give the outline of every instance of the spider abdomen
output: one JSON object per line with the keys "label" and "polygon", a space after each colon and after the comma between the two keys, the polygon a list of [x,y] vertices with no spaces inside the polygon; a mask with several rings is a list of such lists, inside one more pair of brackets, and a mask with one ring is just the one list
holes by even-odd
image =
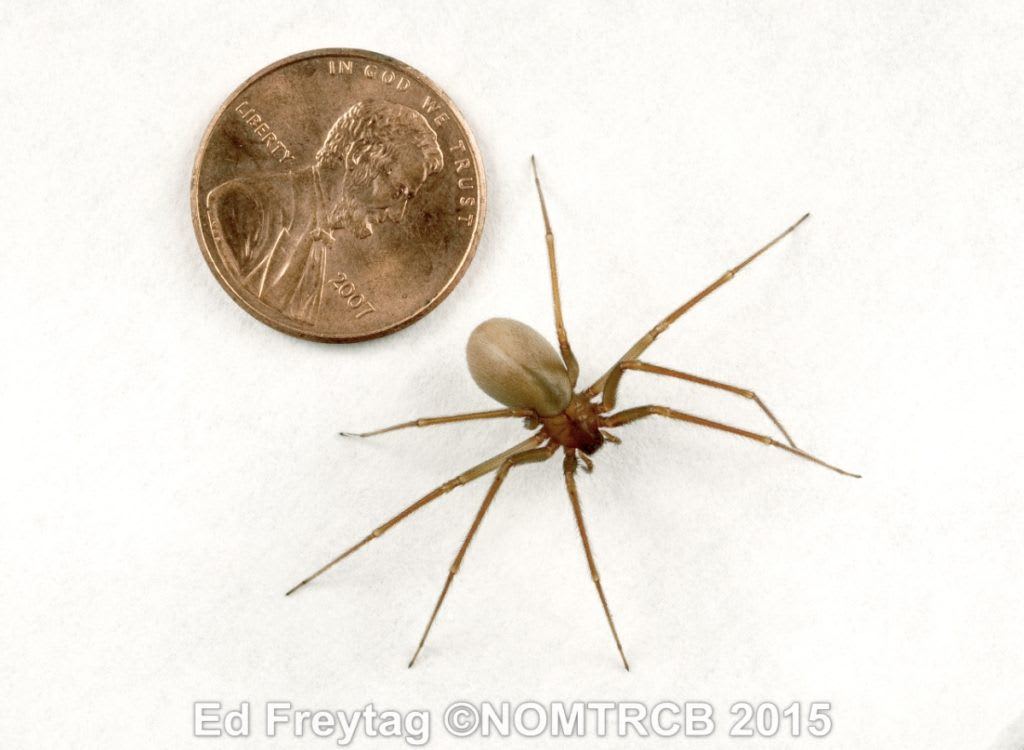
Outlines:
{"label": "spider abdomen", "polygon": [[572,386],[564,364],[558,353],[547,340],[531,327],[517,321],[505,318],[492,318],[478,325],[470,335],[466,350],[467,362],[473,379],[484,392],[505,406],[531,409],[544,418],[557,415],[566,409],[572,398]]}

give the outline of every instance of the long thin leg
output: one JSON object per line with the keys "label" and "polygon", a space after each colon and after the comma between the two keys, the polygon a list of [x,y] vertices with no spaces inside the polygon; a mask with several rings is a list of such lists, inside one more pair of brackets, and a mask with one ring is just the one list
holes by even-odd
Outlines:
{"label": "long thin leg", "polygon": [[755,252],[741,263],[727,271],[715,281],[664,318],[638,341],[597,381],[584,392],[585,397],[592,398],[603,389],[605,383],[619,363],[628,360],[634,360],[653,343],[655,339],[694,306],[730,280],[745,267],[792,232],[811,215],[808,213],[775,238]]}
{"label": "long thin leg", "polygon": [[601,423],[608,427],[618,427],[652,415],[662,416],[726,432],[757,441],[769,446],[776,447],[844,475],[859,478],[858,474],[851,473],[827,463],[797,448],[777,442],[773,438],[728,425],[674,410],[663,406],[650,405],[627,409],[602,419]]}
{"label": "long thin leg", "polygon": [[493,410],[427,418],[422,418],[401,423],[363,433],[339,432],[340,435],[348,437],[367,437],[413,427],[422,427],[450,423],[484,419],[510,417],[536,417],[536,413],[529,409],[515,408],[505,408],[507,409]]}
{"label": "long thin leg", "polygon": [[545,232],[552,288],[556,333],[563,360],[565,363],[573,388],[578,380],[579,369],[578,363],[570,347],[563,321],[559,287],[555,256],[555,243],[537,170],[535,157],[531,156],[531,161],[545,226]]}
{"label": "long thin leg", "polygon": [[521,443],[475,466],[436,488],[375,529],[371,533],[336,557],[286,592],[286,596],[290,595],[300,588],[316,578],[366,544],[377,538],[410,515],[432,501],[456,488],[497,469],[504,461],[514,455],[537,445],[545,439],[543,433],[537,433]]}
{"label": "long thin leg", "polygon": [[791,447],[796,448],[796,444],[783,426],[757,394],[751,390],[738,387],[695,375],[635,360],[629,360],[618,363],[605,383],[602,401],[602,411],[610,411],[615,405],[618,385],[625,370],[634,370],[671,377],[733,393],[754,401],[781,432]]}
{"label": "long thin leg", "polygon": [[585,526],[575,480],[576,459],[574,451],[567,449],[563,463],[563,470],[566,486],[581,539],[591,576],[596,588],[617,648],[626,671],[630,669],[614,624],[595,563]]}
{"label": "long thin leg", "polygon": [[408,665],[411,668],[423,647],[433,624],[454,579],[459,570],[468,548],[492,502],[510,469],[517,464],[543,461],[548,459],[558,446],[553,443],[547,446],[522,452],[507,459],[501,464],[462,544],[449,570],[447,578],[414,654]]}

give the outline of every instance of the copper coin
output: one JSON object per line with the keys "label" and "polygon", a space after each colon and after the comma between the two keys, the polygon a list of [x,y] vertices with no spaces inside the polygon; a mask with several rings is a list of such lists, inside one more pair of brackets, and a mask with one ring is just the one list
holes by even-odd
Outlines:
{"label": "copper coin", "polygon": [[328,342],[351,342],[382,336],[413,323],[438,305],[457,284],[471,261],[480,236],[485,208],[485,179],[475,141],[461,114],[445,94],[422,73],[390,57],[355,49],[323,49],[298,54],[268,66],[243,83],[222,106],[205,133],[194,168],[191,193],[193,224],[204,255],[217,280],[246,311],[274,328],[299,337]]}

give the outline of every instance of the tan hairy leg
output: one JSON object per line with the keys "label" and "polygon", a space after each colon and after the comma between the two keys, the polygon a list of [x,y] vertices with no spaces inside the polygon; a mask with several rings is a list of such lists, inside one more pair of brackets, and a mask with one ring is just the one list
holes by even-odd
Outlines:
{"label": "tan hairy leg", "polygon": [[545,226],[545,234],[552,288],[556,333],[562,357],[569,375],[570,381],[574,389],[578,378],[579,370],[578,363],[570,347],[563,321],[559,286],[555,256],[555,243],[537,170],[535,157],[530,156]]}
{"label": "tan hairy leg", "polygon": [[629,370],[639,371],[671,377],[733,393],[754,401],[781,432],[791,447],[797,447],[787,431],[767,406],[754,391],[734,386],[699,376],[635,360],[627,360],[618,364],[611,373],[605,383],[601,407],[602,411],[609,411],[614,408],[618,386],[624,371]]}
{"label": "tan hairy leg", "polygon": [[516,408],[502,409],[426,418],[422,418],[405,422],[363,433],[339,432],[340,435],[348,437],[368,437],[412,427],[423,427],[451,423],[475,420],[512,417],[531,417],[536,418],[536,414],[530,409]]}
{"label": "tan hairy leg", "polygon": [[860,475],[849,472],[827,463],[816,457],[797,448],[777,442],[773,438],[728,425],[674,410],[663,406],[649,405],[625,410],[601,419],[602,424],[608,427],[622,426],[646,417],[656,415],[687,422],[751,439],[766,445],[778,448],[846,476],[860,478]]}
{"label": "tan hairy leg", "polygon": [[629,360],[634,360],[653,343],[655,339],[694,306],[733,278],[745,267],[796,229],[811,214],[805,214],[796,222],[741,263],[727,271],[719,278],[667,316],[641,338],[597,381],[584,392],[585,397],[592,398],[603,389],[605,383],[620,363]]}
{"label": "tan hairy leg", "polygon": [[461,564],[470,544],[494,498],[511,468],[518,464],[543,461],[548,460],[558,446],[553,443],[548,446],[525,451],[507,458],[501,465],[450,568],[447,578],[414,654],[408,665],[411,668],[423,647],[433,624]]}
{"label": "tan hairy leg", "polygon": [[567,449],[563,463],[563,470],[565,482],[592,579],[595,585],[618,651],[626,671],[630,669],[614,624],[600,580],[590,545],[585,526],[575,480],[576,459],[575,454]]}
{"label": "tan hairy leg", "polygon": [[375,529],[368,535],[333,559],[311,575],[300,582],[287,592],[286,596],[290,595],[371,541],[377,538],[410,515],[435,499],[455,489],[500,467],[505,460],[537,445],[545,439],[543,433],[538,433],[513,447],[475,466],[436,488]]}

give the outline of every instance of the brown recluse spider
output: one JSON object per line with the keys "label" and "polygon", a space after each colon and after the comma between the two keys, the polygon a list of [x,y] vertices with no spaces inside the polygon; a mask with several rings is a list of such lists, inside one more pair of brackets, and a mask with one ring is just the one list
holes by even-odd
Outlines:
{"label": "brown recluse spider", "polygon": [[[365,433],[340,433],[347,436],[366,437],[396,430],[472,420],[509,417],[524,417],[527,429],[538,431],[518,444],[451,479],[420,498],[288,591],[289,595],[435,499],[494,470],[496,474],[453,561],[446,580],[409,666],[415,663],[470,544],[508,472],[516,465],[547,460],[562,447],[564,480],[590,573],[624,667],[629,669],[598,574],[588,538],[575,480],[578,459],[583,461],[588,472],[594,467],[589,457],[606,441],[618,444],[621,440],[609,431],[649,416],[665,417],[758,441],[848,476],[859,476],[831,465],[799,449],[756,392],[636,359],[674,322],[793,231],[810,216],[806,213],[794,224],[665,317],[633,345],[607,372],[582,392],[575,391],[579,368],[563,325],[553,235],[535,162],[531,157],[544,223],[553,298],[555,327],[561,356],[538,332],[523,323],[503,318],[487,319],[472,332],[467,345],[467,359],[471,375],[481,389],[508,408],[413,420]],[[658,405],[639,406],[612,413],[621,376],[630,370],[662,375],[726,391],[752,400],[781,432],[785,441]]]}

